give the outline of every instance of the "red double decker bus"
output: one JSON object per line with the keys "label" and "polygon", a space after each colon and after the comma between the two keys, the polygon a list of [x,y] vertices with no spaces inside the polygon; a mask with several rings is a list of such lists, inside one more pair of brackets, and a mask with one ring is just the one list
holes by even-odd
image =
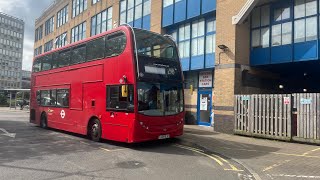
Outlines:
{"label": "red double decker bus", "polygon": [[35,57],[33,65],[30,110],[30,122],[39,125],[43,128],[52,128],[87,135],[94,141],[105,139],[129,143],[176,137],[183,134],[184,110],[183,85],[183,78],[177,48],[173,40],[166,36],[124,25],[109,31],[43,54]]}

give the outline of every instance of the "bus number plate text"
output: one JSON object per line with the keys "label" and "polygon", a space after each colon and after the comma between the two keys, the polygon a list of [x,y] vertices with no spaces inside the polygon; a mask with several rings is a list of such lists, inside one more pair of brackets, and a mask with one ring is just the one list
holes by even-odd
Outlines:
{"label": "bus number plate text", "polygon": [[157,138],[160,139],[166,139],[170,138],[170,135],[168,134],[166,135],[161,135]]}

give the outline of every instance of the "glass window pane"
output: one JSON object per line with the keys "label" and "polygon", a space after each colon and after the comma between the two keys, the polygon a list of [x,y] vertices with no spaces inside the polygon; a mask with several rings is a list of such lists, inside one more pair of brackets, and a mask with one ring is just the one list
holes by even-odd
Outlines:
{"label": "glass window pane", "polygon": [[276,25],[272,26],[272,46],[277,46],[281,45],[281,24]]}
{"label": "glass window pane", "polygon": [[294,35],[294,42],[296,43],[300,42],[304,42],[305,40],[305,19],[300,19],[302,20],[298,20],[294,22],[294,26],[295,30]]}
{"label": "glass window pane", "polygon": [[315,0],[306,0],[306,16],[315,15],[317,12],[317,1]]}
{"label": "glass window pane", "polygon": [[136,5],[135,12],[135,20],[140,19],[142,16],[142,4],[141,4],[137,6]]}
{"label": "glass window pane", "polygon": [[126,38],[125,34],[121,33],[117,33],[117,34],[110,35],[107,37],[106,44],[105,56],[107,57],[116,56],[122,53],[124,50],[126,46]]}
{"label": "glass window pane", "polygon": [[144,3],[143,16],[149,15],[151,11],[151,0],[146,1]]}
{"label": "glass window pane", "polygon": [[120,2],[120,12],[122,12],[126,11],[126,0],[124,0]]}
{"label": "glass window pane", "polygon": [[290,17],[290,7],[287,7],[283,9],[282,14],[282,20],[289,19]]}
{"label": "glass window pane", "polygon": [[188,39],[190,39],[190,24],[186,24],[185,27],[185,37],[186,41]]}
{"label": "glass window pane", "polygon": [[206,54],[209,54],[213,52],[213,35],[208,35],[210,36],[206,36]]}
{"label": "glass window pane", "polygon": [[199,21],[198,26],[199,24],[198,31],[198,36],[203,36],[205,33],[205,23],[204,19],[203,19]]}
{"label": "glass window pane", "polygon": [[281,21],[282,17],[281,19],[282,11],[282,9],[278,9],[274,10],[274,21]]}
{"label": "glass window pane", "polygon": [[293,23],[290,22],[282,24],[282,45],[291,44],[292,42],[292,24]]}
{"label": "glass window pane", "polygon": [[261,45],[264,49],[265,48],[269,47],[270,37],[270,33],[269,28],[270,27],[261,29]]}
{"label": "glass window pane", "polygon": [[134,0],[128,0],[128,9],[130,9],[134,7]]}
{"label": "glass window pane", "polygon": [[180,58],[184,58],[184,42],[180,42],[182,43],[179,43],[179,48]]}
{"label": "glass window pane", "polygon": [[163,7],[166,7],[173,4],[173,0],[163,0]]}
{"label": "glass window pane", "polygon": [[191,55],[193,56],[197,56],[198,54],[197,55],[198,51],[198,39],[192,39],[192,43],[191,47],[192,45],[192,50]]}
{"label": "glass window pane", "polygon": [[256,29],[258,30],[253,30],[252,33],[252,41],[251,44],[252,42],[252,47],[259,47],[260,45],[260,29]]}
{"label": "glass window pane", "polygon": [[180,26],[179,31],[179,41],[181,41],[185,40],[185,30],[184,26]]}
{"label": "glass window pane", "polygon": [[97,39],[88,43],[87,46],[87,59],[90,60],[94,60],[99,59],[104,57],[104,51],[105,43],[105,39],[103,38],[99,38],[101,39]]}
{"label": "glass window pane", "polygon": [[120,25],[127,23],[126,22],[126,12],[122,13],[120,15]]}
{"label": "glass window pane", "polygon": [[214,30],[214,24],[213,20],[211,20],[207,22],[207,33],[215,31]]}
{"label": "glass window pane", "polygon": [[190,42],[189,41],[185,41],[184,44],[185,44],[184,49],[184,57],[187,57],[185,58],[190,57]]}
{"label": "glass window pane", "polygon": [[260,27],[260,8],[256,8],[253,10],[252,17],[252,28]]}
{"label": "glass window pane", "polygon": [[300,18],[305,16],[305,0],[295,0],[295,3],[294,12],[295,10],[294,15],[295,19]]}
{"label": "glass window pane", "polygon": [[198,55],[203,55],[204,53],[204,37],[200,37],[202,38],[198,38]]}
{"label": "glass window pane", "polygon": [[192,38],[194,38],[198,36],[198,21],[196,21],[192,23]]}
{"label": "glass window pane", "polygon": [[268,5],[261,7],[261,26],[264,26],[269,25],[270,21],[270,6]]}
{"label": "glass window pane", "polygon": [[134,16],[134,9],[131,9],[127,11],[128,15],[127,20],[128,23],[132,22],[134,19],[133,20]]}
{"label": "glass window pane", "polygon": [[317,38],[317,17],[313,17],[306,19],[306,41],[316,40]]}

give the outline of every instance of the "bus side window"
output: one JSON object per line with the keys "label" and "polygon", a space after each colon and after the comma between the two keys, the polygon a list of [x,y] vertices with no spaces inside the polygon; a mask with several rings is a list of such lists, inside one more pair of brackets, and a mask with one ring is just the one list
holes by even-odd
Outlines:
{"label": "bus side window", "polygon": [[34,60],[33,67],[33,72],[37,72],[41,71],[41,60],[38,58]]}
{"label": "bus side window", "polygon": [[104,58],[104,54],[105,42],[104,38],[100,38],[87,43],[87,60],[90,61],[99,59]]}
{"label": "bus side window", "polygon": [[50,104],[50,91],[48,90],[41,90],[41,98],[40,102],[41,100],[41,105],[44,106],[49,106]]}
{"label": "bus side window", "polygon": [[126,46],[126,37],[124,33],[122,32],[114,34],[106,36],[106,43],[105,56],[108,57],[117,56],[121,54],[124,50]]}
{"label": "bus side window", "polygon": [[69,107],[69,89],[57,89],[56,94],[57,94],[56,98],[57,96],[57,106],[60,107]]}
{"label": "bus side window", "polygon": [[57,62],[58,62],[58,67],[64,67],[69,65],[70,63],[71,52],[69,48],[68,50],[61,51],[59,54],[59,58]]}
{"label": "bus side window", "polygon": [[72,50],[71,61],[70,65],[71,64],[75,64],[82,63],[86,61],[86,45],[81,45],[76,47]]}
{"label": "bus side window", "polygon": [[45,56],[44,56],[41,58],[42,62],[42,71],[49,70],[52,68],[52,64],[51,66],[52,60],[52,55],[50,54]]}
{"label": "bus side window", "polygon": [[54,69],[58,67],[59,58],[59,54],[60,53],[56,52],[52,54],[52,69]]}
{"label": "bus side window", "polygon": [[134,90],[133,85],[128,85],[128,96],[126,97],[122,97],[121,86],[122,88],[121,84],[120,86],[107,86],[107,110],[113,111],[112,110],[129,112],[133,112],[134,110]]}
{"label": "bus side window", "polygon": [[49,101],[50,106],[56,106],[56,89],[52,89],[54,90],[50,90],[50,103]]}
{"label": "bus side window", "polygon": [[40,105],[41,103],[41,93],[39,89],[37,92],[36,90],[36,94],[37,104]]}

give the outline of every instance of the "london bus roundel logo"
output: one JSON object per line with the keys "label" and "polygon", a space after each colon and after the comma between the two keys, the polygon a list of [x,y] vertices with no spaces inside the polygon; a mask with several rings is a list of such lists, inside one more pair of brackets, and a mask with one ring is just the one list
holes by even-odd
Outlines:
{"label": "london bus roundel logo", "polygon": [[66,115],[65,111],[63,110],[61,110],[60,115],[62,119],[64,119]]}

